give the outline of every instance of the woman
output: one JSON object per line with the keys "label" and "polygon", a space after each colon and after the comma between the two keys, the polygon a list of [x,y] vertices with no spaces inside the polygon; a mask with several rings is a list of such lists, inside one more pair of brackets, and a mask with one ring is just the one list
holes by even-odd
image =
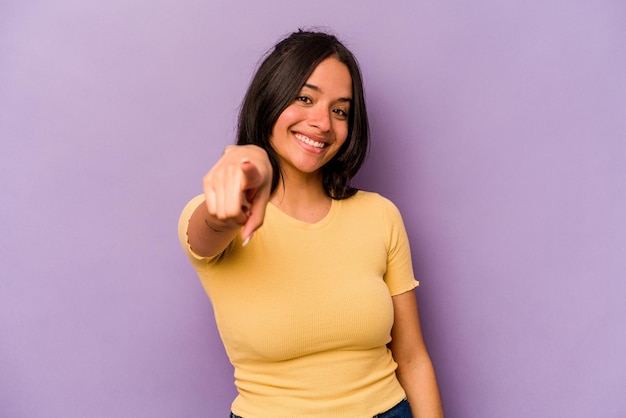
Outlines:
{"label": "woman", "polygon": [[179,237],[211,300],[220,334],[234,368],[238,396],[233,403],[231,417],[257,418],[264,417],[411,417],[443,417],[435,374],[422,337],[414,292],[415,286],[407,237],[399,212],[391,202],[377,194],[359,191],[348,185],[364,160],[368,144],[368,125],[361,76],[355,57],[332,34],[298,31],[278,43],[259,68],[247,92],[240,114],[237,145],[228,147],[204,179],[204,193],[188,203],[180,218]]}

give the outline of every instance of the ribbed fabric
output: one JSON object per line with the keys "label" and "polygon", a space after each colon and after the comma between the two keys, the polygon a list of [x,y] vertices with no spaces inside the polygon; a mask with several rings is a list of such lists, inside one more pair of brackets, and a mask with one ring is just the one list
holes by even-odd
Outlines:
{"label": "ribbed fabric", "polygon": [[219,331],[228,355],[235,369],[235,381],[239,394],[232,406],[233,413],[248,418],[371,417],[394,406],[406,396],[395,376],[396,365],[387,347],[393,322],[392,296],[411,290],[418,285],[414,278],[408,241],[400,214],[392,202],[375,193],[360,192],[346,200],[334,201],[327,216],[314,225],[289,217],[272,204],[268,205],[264,224],[255,234],[248,246],[242,247],[239,235],[222,254],[211,258],[203,258],[194,254],[187,241],[186,231],[190,216],[203,199],[200,195],[187,204],[180,218],[179,229],[180,240],[212,302]]}

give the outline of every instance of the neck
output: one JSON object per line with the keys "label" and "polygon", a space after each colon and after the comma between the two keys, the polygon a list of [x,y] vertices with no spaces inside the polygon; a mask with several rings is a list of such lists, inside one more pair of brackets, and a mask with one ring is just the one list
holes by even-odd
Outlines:
{"label": "neck", "polygon": [[279,184],[271,198],[272,203],[285,213],[297,219],[313,223],[318,221],[325,217],[331,206],[331,200],[325,193],[320,175],[300,176],[289,176],[288,173],[284,173],[284,178]]}

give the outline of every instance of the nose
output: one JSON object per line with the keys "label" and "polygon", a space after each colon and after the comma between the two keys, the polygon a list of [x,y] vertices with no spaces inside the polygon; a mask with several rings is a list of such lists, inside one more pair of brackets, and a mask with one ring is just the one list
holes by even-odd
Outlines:
{"label": "nose", "polygon": [[331,127],[331,120],[330,113],[328,109],[321,106],[317,106],[311,109],[311,112],[309,116],[309,124],[314,127],[318,129],[322,132],[326,132],[330,131]]}

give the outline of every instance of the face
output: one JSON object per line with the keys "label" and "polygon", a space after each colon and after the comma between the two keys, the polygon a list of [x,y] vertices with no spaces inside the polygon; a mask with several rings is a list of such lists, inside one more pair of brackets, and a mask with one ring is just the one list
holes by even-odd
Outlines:
{"label": "face", "polygon": [[348,119],[352,97],[352,80],[347,66],[335,58],[331,57],[324,60],[317,66],[300,91],[294,101],[281,113],[272,130],[271,144],[280,159],[281,166],[287,177],[291,174],[308,175],[319,175],[321,168],[335,156],[346,140],[348,132]]}

